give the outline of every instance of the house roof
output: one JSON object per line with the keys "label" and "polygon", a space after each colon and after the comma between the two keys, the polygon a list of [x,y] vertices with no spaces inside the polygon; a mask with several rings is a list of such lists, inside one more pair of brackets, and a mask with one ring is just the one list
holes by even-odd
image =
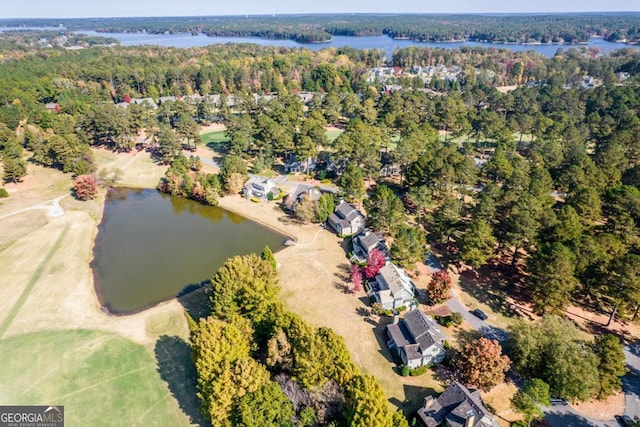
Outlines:
{"label": "house roof", "polygon": [[414,288],[410,279],[403,271],[390,262],[387,262],[385,266],[381,268],[376,278],[380,286],[380,290],[389,289],[394,296],[404,290],[410,294],[414,294]]}
{"label": "house roof", "polygon": [[347,203],[343,202],[338,205],[334,213],[339,217],[345,219],[350,222],[354,221],[357,217],[363,217],[361,213],[355,209],[352,205]]}
{"label": "house roof", "polygon": [[379,233],[375,233],[369,230],[365,230],[358,234],[354,239],[361,247],[365,249],[367,253],[368,253],[382,244],[384,246],[384,241]]}
{"label": "house roof", "polygon": [[498,425],[493,419],[492,415],[484,406],[478,391],[468,389],[454,380],[445,390],[431,405],[429,408],[422,408],[418,410],[417,414],[423,425],[430,427],[434,427],[442,423],[446,419],[448,424],[452,427],[461,427],[465,426],[466,420],[472,416],[474,416],[472,427],[497,427]]}
{"label": "house roof", "polygon": [[421,359],[424,352],[429,348],[435,345],[443,349],[444,337],[438,327],[428,316],[418,309],[415,309],[408,312],[400,322],[396,324],[388,325],[387,329],[390,337],[398,348],[404,350],[408,360]]}
{"label": "house roof", "polygon": [[351,226],[351,224],[348,220],[341,218],[337,215],[337,214],[334,213],[330,214],[328,218],[328,222],[333,225],[339,225],[342,229],[347,228]]}

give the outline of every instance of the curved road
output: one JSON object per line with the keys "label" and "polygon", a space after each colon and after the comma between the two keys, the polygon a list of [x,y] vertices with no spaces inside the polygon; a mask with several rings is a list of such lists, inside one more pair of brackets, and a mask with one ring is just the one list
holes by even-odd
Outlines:
{"label": "curved road", "polygon": [[[632,418],[636,416],[640,417],[640,341],[624,347],[627,365],[630,372],[622,378],[625,397],[625,414]],[[552,406],[544,409],[546,421],[553,427],[620,427],[617,421],[601,421],[589,419],[579,414],[570,406]],[[480,332],[485,338],[498,340],[503,346],[508,338],[508,331],[489,324],[470,313],[468,309],[457,297],[454,291],[446,304],[451,311],[459,312],[465,321]],[[426,262],[432,273],[440,269],[440,264],[432,254]]]}

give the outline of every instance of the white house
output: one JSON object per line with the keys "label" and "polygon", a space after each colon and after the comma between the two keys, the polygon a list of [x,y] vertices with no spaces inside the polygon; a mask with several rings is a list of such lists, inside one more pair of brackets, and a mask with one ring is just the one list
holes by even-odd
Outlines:
{"label": "white house", "polygon": [[342,200],[335,210],[328,218],[327,223],[340,235],[353,235],[359,232],[364,228],[365,220],[365,216],[351,205],[343,201]]}
{"label": "white house", "polygon": [[413,307],[415,304],[415,297],[416,289],[415,285],[406,273],[400,268],[391,262],[387,262],[385,266],[381,268],[375,279],[369,283],[369,296],[372,298],[384,308],[388,310],[400,307]]}
{"label": "white house", "polygon": [[261,177],[253,177],[243,186],[243,195],[249,199],[253,197],[260,199],[267,199],[270,192],[274,196],[279,195],[279,190],[275,182],[269,179]]}

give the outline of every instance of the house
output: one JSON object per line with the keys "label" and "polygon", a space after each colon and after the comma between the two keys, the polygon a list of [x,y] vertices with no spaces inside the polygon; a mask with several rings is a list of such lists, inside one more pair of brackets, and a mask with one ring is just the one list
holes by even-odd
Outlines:
{"label": "house", "polygon": [[47,103],[46,105],[45,103],[45,108],[49,111],[58,112],[58,114],[61,110],[61,108],[59,104],[57,103]]}
{"label": "house", "polygon": [[295,209],[298,203],[300,203],[304,197],[309,197],[316,202],[320,197],[322,193],[319,189],[313,186],[305,184],[298,184],[298,185],[293,192],[287,195],[284,201],[284,209],[291,213],[295,212]]}
{"label": "house", "polygon": [[374,300],[387,310],[395,309],[399,307],[411,307],[415,305],[416,286],[404,271],[391,262],[387,262],[380,270],[373,280],[369,284],[369,288],[368,295]]}
{"label": "house", "polygon": [[285,173],[307,173],[315,170],[317,166],[317,161],[314,157],[309,157],[305,159],[298,160],[297,156],[293,155],[290,159],[285,165]]}
{"label": "house", "polygon": [[470,390],[454,380],[436,400],[431,396],[426,396],[424,406],[417,411],[417,418],[421,426],[426,427],[435,427],[439,426],[454,427],[499,427],[499,424],[494,420],[493,415],[484,407],[479,390]]}
{"label": "house", "polygon": [[156,109],[158,107],[156,103],[153,99],[153,98],[148,97],[146,98],[131,98],[130,103],[135,103],[133,104],[141,105],[148,108],[152,108]]}
{"label": "house", "polygon": [[365,221],[364,215],[351,205],[343,201],[342,200],[335,210],[328,218],[328,224],[340,235],[354,235],[363,229]]}
{"label": "house", "polygon": [[254,197],[260,199],[267,199],[270,192],[273,196],[279,194],[279,190],[275,182],[269,179],[261,177],[253,177],[243,186],[243,195],[250,199]]}
{"label": "house", "polygon": [[390,177],[399,176],[401,171],[400,168],[401,167],[397,164],[384,164],[380,170],[380,177],[384,178],[386,177]]}
{"label": "house", "polygon": [[403,364],[413,369],[423,366],[441,362],[444,358],[445,352],[444,344],[445,338],[443,334],[432,318],[417,308],[408,312],[399,322],[395,318],[394,323],[387,326],[388,345],[392,353],[399,357]]}
{"label": "house", "polygon": [[365,263],[369,258],[370,253],[375,249],[379,250],[388,262],[390,259],[389,250],[383,238],[381,233],[376,233],[370,230],[365,229],[354,237],[352,241],[352,245],[353,247],[351,259],[352,262]]}

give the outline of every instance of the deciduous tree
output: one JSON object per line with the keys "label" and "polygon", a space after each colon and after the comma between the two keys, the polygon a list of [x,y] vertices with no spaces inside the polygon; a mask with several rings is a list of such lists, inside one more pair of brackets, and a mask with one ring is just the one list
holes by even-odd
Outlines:
{"label": "deciduous tree", "polygon": [[502,348],[498,341],[481,337],[466,344],[459,355],[456,365],[465,384],[487,391],[496,385],[504,381],[505,374],[509,368],[510,364],[509,358],[502,354]]}
{"label": "deciduous tree", "polygon": [[74,190],[76,197],[80,199],[85,201],[90,199],[94,199],[98,193],[98,187],[96,179],[90,175],[80,175],[74,179],[73,186],[74,184]]}
{"label": "deciduous tree", "polygon": [[439,270],[433,274],[431,279],[426,289],[427,297],[432,304],[439,304],[444,302],[450,298],[450,292],[452,285],[452,281],[450,276],[445,270]]}
{"label": "deciduous tree", "polygon": [[371,279],[375,277],[386,262],[384,256],[381,251],[377,249],[373,249],[369,254],[369,256],[367,260],[367,264],[364,270],[365,276],[367,279]]}

